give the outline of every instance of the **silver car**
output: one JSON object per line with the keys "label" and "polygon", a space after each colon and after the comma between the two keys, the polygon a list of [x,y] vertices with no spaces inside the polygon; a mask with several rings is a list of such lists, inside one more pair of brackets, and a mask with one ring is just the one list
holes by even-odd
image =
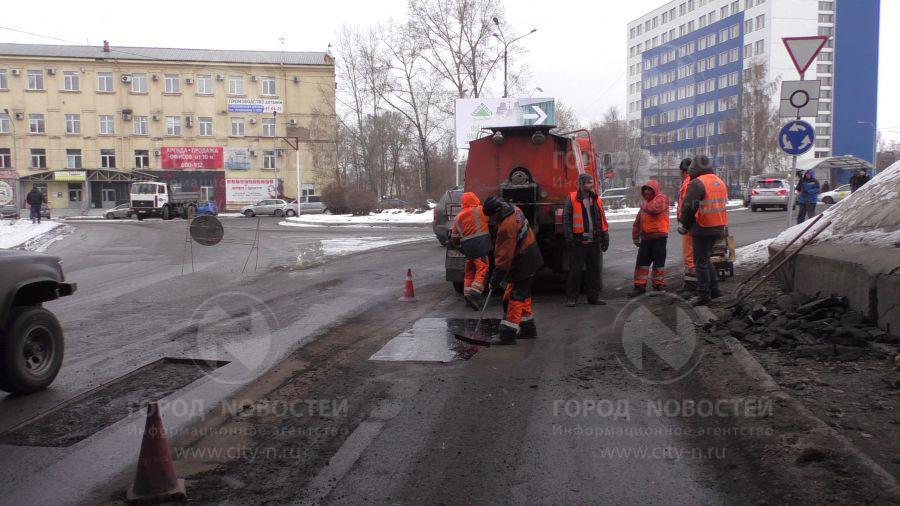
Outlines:
{"label": "silver car", "polygon": [[285,212],[286,201],[281,199],[266,199],[260,201],[255,204],[243,207],[241,212],[245,217],[250,217],[266,215],[283,216]]}
{"label": "silver car", "polygon": [[778,179],[759,179],[750,190],[750,208],[753,212],[771,207],[783,210],[787,210],[789,201],[789,184],[786,180]]}
{"label": "silver car", "polygon": [[132,215],[131,204],[129,203],[125,203],[117,206],[113,208],[109,209],[105,212],[105,218],[109,220],[116,219],[130,219]]}
{"label": "silver car", "polygon": [[284,215],[289,217],[296,216],[299,214],[324,214],[327,209],[320,196],[308,196],[302,198],[298,207],[297,201],[292,201],[286,204],[284,208]]}

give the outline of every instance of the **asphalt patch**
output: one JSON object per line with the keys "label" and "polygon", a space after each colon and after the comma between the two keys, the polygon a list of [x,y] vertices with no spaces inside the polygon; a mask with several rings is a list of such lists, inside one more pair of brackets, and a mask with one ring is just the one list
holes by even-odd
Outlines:
{"label": "asphalt patch", "polygon": [[[470,359],[483,347],[456,339],[457,334],[469,336],[474,340],[487,341],[499,330],[499,319],[485,319],[478,325],[478,319],[444,318],[423,318],[414,322],[412,327],[404,331],[392,339],[369,358],[374,361],[444,362],[450,362]],[[478,334],[474,333],[476,326],[478,326]]]}

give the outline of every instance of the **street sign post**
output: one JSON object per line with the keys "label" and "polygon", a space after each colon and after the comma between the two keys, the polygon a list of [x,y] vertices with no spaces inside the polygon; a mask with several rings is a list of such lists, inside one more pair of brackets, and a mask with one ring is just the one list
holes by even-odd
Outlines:
{"label": "street sign post", "polygon": [[815,140],[815,131],[812,125],[804,121],[799,120],[795,120],[786,124],[779,133],[778,141],[781,149],[787,154],[793,156],[799,156],[804,154],[812,148]]}
{"label": "street sign post", "polygon": [[818,113],[818,106],[820,95],[820,86],[821,82],[817,80],[804,81],[783,81],[782,84],[779,116],[783,118],[816,117]]}
{"label": "street sign post", "polygon": [[812,36],[810,37],[786,37],[782,39],[792,60],[802,79],[805,73],[823,47],[827,44],[828,36]]}

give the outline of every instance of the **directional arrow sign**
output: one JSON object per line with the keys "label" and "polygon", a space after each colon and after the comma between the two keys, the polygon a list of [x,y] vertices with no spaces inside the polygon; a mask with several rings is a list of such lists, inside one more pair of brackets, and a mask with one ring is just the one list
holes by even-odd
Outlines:
{"label": "directional arrow sign", "polygon": [[544,124],[544,121],[547,119],[548,115],[544,112],[542,108],[537,105],[532,105],[531,107],[536,113],[527,113],[523,114],[523,118],[529,120],[534,120],[533,124],[537,125]]}
{"label": "directional arrow sign", "polygon": [[828,36],[812,36],[810,37],[786,37],[782,39],[792,60],[800,75],[803,76],[816,57],[823,47],[827,44]]}
{"label": "directional arrow sign", "polygon": [[813,126],[806,122],[797,120],[788,123],[781,129],[778,138],[780,148],[788,155],[799,156],[809,151],[813,146],[815,139],[815,132]]}

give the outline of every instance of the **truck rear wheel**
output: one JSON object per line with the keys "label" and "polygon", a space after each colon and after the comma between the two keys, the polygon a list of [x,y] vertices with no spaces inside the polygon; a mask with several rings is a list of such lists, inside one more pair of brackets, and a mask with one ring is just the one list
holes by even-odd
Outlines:
{"label": "truck rear wheel", "polygon": [[8,322],[0,335],[0,390],[15,394],[28,394],[45,388],[50,385],[58,374],[63,359],[64,347],[63,332],[58,321],[51,312],[39,306],[24,306],[12,308]]}
{"label": "truck rear wheel", "polygon": [[192,205],[188,205],[190,206],[185,207],[182,218],[189,220],[191,220],[195,217],[196,213],[196,208]]}
{"label": "truck rear wheel", "polygon": [[161,213],[162,219],[165,220],[169,220],[172,218],[170,208],[167,206],[163,206]]}

